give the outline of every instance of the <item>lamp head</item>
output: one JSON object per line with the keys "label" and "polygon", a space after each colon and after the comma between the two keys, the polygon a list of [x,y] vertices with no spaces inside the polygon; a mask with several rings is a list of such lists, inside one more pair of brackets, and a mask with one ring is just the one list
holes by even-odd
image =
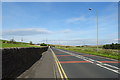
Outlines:
{"label": "lamp head", "polygon": [[92,8],[89,8],[89,10],[92,10]]}

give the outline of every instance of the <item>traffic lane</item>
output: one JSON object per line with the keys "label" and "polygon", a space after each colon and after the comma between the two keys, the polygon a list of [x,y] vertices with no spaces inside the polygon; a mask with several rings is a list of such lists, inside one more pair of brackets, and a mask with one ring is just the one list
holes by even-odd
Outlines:
{"label": "traffic lane", "polygon": [[118,78],[118,74],[115,73],[106,69],[100,67],[87,61],[85,61],[81,59],[74,57],[75,56],[69,57],[71,56],[65,57],[61,57],[59,56],[58,58],[63,67],[63,68],[70,79],[71,78]]}
{"label": "traffic lane", "polygon": [[77,61],[85,61],[82,59],[80,59],[73,56],[64,52],[62,52],[56,49],[53,49],[53,50],[57,57],[60,61],[74,61],[72,60]]}
{"label": "traffic lane", "polygon": [[61,63],[63,67],[63,70],[64,68],[66,75],[67,73],[68,78],[118,78],[118,74],[117,74],[106,69],[100,67],[91,63]]}
{"label": "traffic lane", "polygon": [[83,53],[73,52],[75,51],[62,50],[65,51],[76,54],[89,58],[97,61],[111,65],[116,67],[120,67],[119,66],[120,61],[119,63],[118,60],[106,58],[104,57],[94,55]]}
{"label": "traffic lane", "polygon": [[67,53],[62,52],[55,48],[50,48],[55,51],[53,52],[56,53],[58,55],[67,55]]}
{"label": "traffic lane", "polygon": [[[87,62],[89,63],[84,62],[86,63],[75,63],[71,62],[69,63],[61,63],[63,67],[63,69],[64,69],[66,73],[69,78],[118,78],[118,74],[108,70],[100,67],[94,64]],[[85,61],[83,60],[82,60],[78,58],[74,57],[76,58],[70,58],[75,56],[68,56],[64,57],[66,56],[62,57],[64,56],[59,56],[58,58],[60,62],[63,61],[61,62],[66,61],[75,61],[73,62],[80,60],[81,61]],[[57,53],[57,49],[55,54],[61,53],[63,52],[59,51]],[[54,48],[53,52],[55,50]]]}
{"label": "traffic lane", "polygon": [[73,56],[58,56],[56,55],[60,62],[61,61],[84,61],[84,60],[77,58]]}

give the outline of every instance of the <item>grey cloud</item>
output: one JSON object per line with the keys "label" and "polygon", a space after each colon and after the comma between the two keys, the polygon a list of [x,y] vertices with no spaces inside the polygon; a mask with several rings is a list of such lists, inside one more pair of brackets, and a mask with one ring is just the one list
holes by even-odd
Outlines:
{"label": "grey cloud", "polygon": [[26,29],[21,29],[11,30],[3,31],[3,35],[9,35],[20,36],[33,35],[44,34],[48,34],[52,33],[52,32],[44,28],[28,28]]}

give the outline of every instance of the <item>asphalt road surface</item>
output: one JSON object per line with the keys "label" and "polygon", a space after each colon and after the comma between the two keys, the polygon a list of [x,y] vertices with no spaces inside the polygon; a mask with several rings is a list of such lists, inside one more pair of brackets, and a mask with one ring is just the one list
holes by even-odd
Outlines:
{"label": "asphalt road surface", "polygon": [[71,51],[64,50],[53,48],[49,48],[48,51],[43,53],[42,59],[41,59],[34,64],[31,68],[27,70],[17,78],[33,78],[33,80],[36,78],[39,80],[45,79],[50,80],[51,77],[51,80],[120,80],[119,78],[119,74],[120,74],[118,70],[119,70],[119,64],[118,66],[119,61],[112,59],[107,58],[93,55],[83,53],[79,53]]}
{"label": "asphalt road surface", "polygon": [[71,51],[64,50],[53,48],[51,48],[52,54],[53,52],[62,66],[63,72],[63,74],[64,72],[63,77],[65,73],[65,78],[71,79],[76,78],[78,78],[78,80],[83,79],[85,78],[89,80],[89,79],[94,80],[92,79],[100,80],[98,79],[103,80],[119,80],[119,70],[118,72],[119,68],[117,67],[119,67],[118,63],[120,63],[116,60],[102,57],[99,56],[91,55],[83,53],[79,53]]}

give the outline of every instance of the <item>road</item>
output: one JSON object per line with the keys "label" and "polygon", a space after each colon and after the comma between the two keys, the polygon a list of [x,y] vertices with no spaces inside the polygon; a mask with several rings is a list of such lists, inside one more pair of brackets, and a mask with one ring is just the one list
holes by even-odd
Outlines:
{"label": "road", "polygon": [[[54,48],[51,49],[52,51],[57,57],[60,63],[61,64],[65,74],[67,77],[68,78],[70,79],[75,78],[83,79],[84,78],[90,79],[92,80],[94,77],[94,79],[98,78],[96,79],[100,80],[98,79],[105,80],[103,79],[107,80],[105,79],[113,80],[113,77],[114,78],[118,78],[119,76],[118,68],[118,64],[119,62],[117,60],[105,58],[103,57],[92,55],[87,54],[83,53],[79,53],[70,51],[62,50]],[[118,80],[119,79],[114,79],[114,80]]]}
{"label": "road", "polygon": [[117,67],[119,67],[118,63],[120,63],[116,60],[102,57],[99,56],[91,55],[83,53],[78,53],[76,52],[63,50],[55,48],[49,48],[47,52],[44,53],[42,59],[41,59],[34,64],[31,68],[27,70],[17,78],[36,78],[42,80],[41,78],[45,78],[49,80],[50,77],[52,80],[56,80],[56,78],[59,78],[61,80],[119,80],[119,71],[118,73],[119,68]]}

